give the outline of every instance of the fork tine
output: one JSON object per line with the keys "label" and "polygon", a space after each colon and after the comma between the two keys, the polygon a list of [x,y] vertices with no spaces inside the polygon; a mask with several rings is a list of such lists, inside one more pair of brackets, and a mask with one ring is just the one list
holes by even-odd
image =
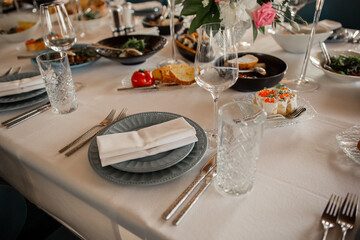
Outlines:
{"label": "fork tine", "polygon": [[20,67],[17,68],[12,74],[12,75],[20,73],[22,69],[21,65]]}
{"label": "fork tine", "polygon": [[305,108],[301,106],[302,107],[297,108],[294,112],[291,113],[292,117],[295,118],[299,116],[301,114],[306,110]]}
{"label": "fork tine", "polygon": [[126,112],[129,110],[127,108],[123,108],[121,112],[119,114],[114,120],[114,122],[119,120],[125,117],[126,116]]}
{"label": "fork tine", "polygon": [[112,109],[108,116],[106,118],[107,120],[112,121],[113,118],[115,114],[116,110],[114,109]]}
{"label": "fork tine", "polygon": [[4,74],[0,76],[0,77],[4,77],[9,75],[13,69],[13,67],[10,67]]}

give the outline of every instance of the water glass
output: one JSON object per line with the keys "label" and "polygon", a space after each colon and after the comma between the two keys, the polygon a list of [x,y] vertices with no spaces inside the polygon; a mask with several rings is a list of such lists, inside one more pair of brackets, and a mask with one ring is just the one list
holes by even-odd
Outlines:
{"label": "water glass", "polygon": [[265,112],[256,105],[242,102],[232,102],[222,106],[219,110],[218,115],[219,119],[217,157],[217,168],[216,187],[219,192],[232,196],[239,196],[249,192],[252,188],[254,183],[257,164],[259,156],[261,138],[262,140],[263,127],[266,116]]}
{"label": "water glass", "polygon": [[43,80],[44,80],[46,89],[52,108],[54,113],[64,114],[72,112],[76,110],[78,106],[76,94],[69,63],[67,54],[64,52],[55,52],[51,51],[40,55],[36,58]]}

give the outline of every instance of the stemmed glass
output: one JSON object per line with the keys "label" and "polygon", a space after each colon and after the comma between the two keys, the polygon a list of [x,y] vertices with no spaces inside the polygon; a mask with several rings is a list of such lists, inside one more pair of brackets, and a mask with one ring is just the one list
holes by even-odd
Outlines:
{"label": "stemmed glass", "polygon": [[67,51],[76,43],[77,39],[76,35],[75,30],[71,22],[66,9],[63,3],[57,2],[51,3],[40,4],[40,11],[42,31],[44,41],[45,45],[55,51],[59,52],[63,52]]}
{"label": "stemmed glass", "polygon": [[[70,50],[73,45],[77,42],[77,38],[75,30],[69,17],[66,9],[64,3],[60,2],[52,2],[50,3],[45,3],[40,5],[40,12],[42,32],[43,39],[46,46],[51,49],[57,52],[66,52]],[[76,89],[80,89],[84,84],[77,82],[75,84]]]}
{"label": "stemmed glass", "polygon": [[315,90],[319,87],[319,84],[312,79],[307,77],[306,78],[306,73],[309,60],[312,46],[313,44],[313,39],[318,21],[322,10],[323,5],[325,1],[326,0],[317,0],[316,3],[316,7],[312,26],[308,44],[303,63],[301,72],[299,78],[294,80],[284,81],[285,84],[291,89],[298,92],[314,91]]}
{"label": "stemmed glass", "polygon": [[195,79],[198,85],[210,92],[213,99],[213,118],[214,124],[212,129],[206,131],[210,147],[216,147],[217,137],[217,122],[218,100],[221,93],[233,85],[236,81],[238,77],[238,56],[236,46],[234,39],[234,27],[226,27],[218,23],[203,24],[199,29],[199,33],[198,42],[195,59]]}
{"label": "stemmed glass", "polygon": [[292,19],[293,21],[294,19],[294,18],[299,10],[305,6],[308,1],[309,0],[290,0],[288,1],[288,5],[290,8],[290,12]]}
{"label": "stemmed glass", "polygon": [[160,67],[171,64],[177,64],[182,63],[184,62],[176,58],[175,43],[175,36],[174,38],[175,33],[174,26],[175,4],[175,0],[167,0],[168,4],[170,8],[169,16],[170,22],[170,35],[171,53],[171,58],[163,61],[159,63],[159,65]]}

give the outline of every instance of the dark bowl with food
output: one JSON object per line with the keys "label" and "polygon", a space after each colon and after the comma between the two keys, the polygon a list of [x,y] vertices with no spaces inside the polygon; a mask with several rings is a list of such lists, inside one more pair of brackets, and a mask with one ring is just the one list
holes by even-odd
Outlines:
{"label": "dark bowl with food", "polygon": [[175,41],[178,52],[186,59],[192,62],[196,61],[195,60],[196,51],[198,34],[196,33],[189,34],[189,30],[187,29],[185,29],[183,33],[179,34]]}
{"label": "dark bowl with food", "polygon": [[[97,53],[102,56],[111,60],[119,62],[126,65],[132,65],[139,64],[144,62],[153,55],[163,48],[167,44],[167,40],[164,36],[148,35],[130,35],[126,36],[121,36],[104,39],[97,43],[114,49],[109,50],[99,47],[96,48]],[[124,55],[124,50],[129,48],[134,49],[134,48],[141,52],[141,55],[129,55],[131,54]]]}
{"label": "dark bowl with food", "polygon": [[[153,16],[144,18],[142,23],[144,27],[149,27],[147,28],[154,27],[158,27],[160,35],[170,35],[170,20],[169,18],[163,19],[159,18],[162,16],[158,15],[160,16]],[[183,24],[183,18],[178,16],[175,16],[174,19],[174,32],[176,33],[182,28]]]}
{"label": "dark bowl with food", "polygon": [[247,54],[250,54],[255,56],[260,60],[257,62],[265,65],[266,75],[264,76],[258,73],[253,73],[241,74],[246,76],[241,78],[239,77],[235,84],[231,88],[238,91],[247,92],[258,91],[265,88],[269,88],[274,86],[278,84],[283,78],[286,72],[287,68],[287,64],[282,60],[274,56],[266,54],[261,53],[249,52],[242,52],[237,54],[239,58]]}
{"label": "dark bowl with food", "polygon": [[[69,52],[68,56],[70,67],[71,69],[83,67],[93,63],[99,59],[101,57],[96,53],[95,49],[90,47],[86,44],[76,44],[68,51],[74,54],[71,55]],[[43,50],[36,53],[36,56],[51,51],[53,51],[49,49],[45,49],[47,50]],[[37,68],[38,68],[36,60],[35,56],[34,58],[30,58],[33,65]]]}

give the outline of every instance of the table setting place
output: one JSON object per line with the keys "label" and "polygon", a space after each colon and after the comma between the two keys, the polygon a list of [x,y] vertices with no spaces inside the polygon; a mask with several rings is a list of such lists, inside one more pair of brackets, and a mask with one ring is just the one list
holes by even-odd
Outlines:
{"label": "table setting place", "polygon": [[[205,1],[196,5],[190,0],[167,0],[167,7],[156,1],[135,4],[123,1],[85,1],[74,0],[69,2],[57,1],[41,4],[28,11],[0,14],[0,49],[2,66],[0,70],[0,97],[1,137],[0,153],[7,157],[1,158],[0,176],[18,187],[20,191],[83,239],[127,239],[119,235],[129,232],[137,239],[260,239],[268,233],[271,239],[360,239],[359,211],[360,127],[358,118],[360,71],[360,30],[346,28],[339,22],[319,19],[326,0],[316,0],[312,23],[308,24],[297,12],[309,2],[305,0],[275,2],[263,0],[243,1],[239,0]],[[55,193],[61,188],[59,195],[71,203],[69,196],[81,201],[82,208],[75,205],[65,206],[36,186],[47,183]],[[84,218],[88,207],[90,224],[78,221],[75,214]],[[100,223],[95,214],[101,214],[111,225]],[[14,48],[8,62],[5,56],[9,48]],[[21,171],[21,181],[10,172]],[[68,215],[63,214],[55,205],[61,205]],[[160,195],[158,203],[150,191]],[[200,233],[199,226],[205,226],[204,236]],[[302,213],[295,221],[293,213]],[[88,226],[99,225],[98,231]],[[45,202],[48,197],[54,204]],[[24,141],[33,141],[27,146]],[[212,232],[219,225],[218,231]]]}

